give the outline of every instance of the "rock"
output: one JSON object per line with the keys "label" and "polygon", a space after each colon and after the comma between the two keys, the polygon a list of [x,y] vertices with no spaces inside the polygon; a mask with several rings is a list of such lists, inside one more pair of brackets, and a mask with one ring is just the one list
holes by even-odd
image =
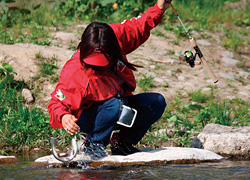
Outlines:
{"label": "rock", "polygon": [[[88,166],[96,168],[102,165],[119,166],[134,165],[141,164],[139,165],[146,164],[174,164],[178,163],[183,164],[193,163],[208,162],[213,162],[218,161],[223,159],[223,157],[212,152],[211,151],[194,148],[169,147],[168,147],[164,147],[166,148],[152,150],[150,151],[137,153],[126,156],[109,156],[97,161],[92,161],[86,157],[86,159],[81,155],[77,155],[74,161],[70,162],[70,165],[77,164],[77,161],[86,161],[88,164]],[[62,167],[63,163],[55,159],[53,155],[43,157],[39,158],[32,163],[32,166],[47,167]]]}
{"label": "rock", "polygon": [[205,40],[201,39],[199,39],[198,41],[197,39],[197,44],[205,46],[210,46],[211,44],[211,43]]}
{"label": "rock", "polygon": [[154,78],[158,76],[153,72],[147,72],[146,75],[148,77],[153,77]]}
{"label": "rock", "polygon": [[159,83],[162,84],[165,82],[164,79],[157,77],[156,78],[155,76],[154,81]]}
{"label": "rock", "polygon": [[84,29],[87,27],[87,24],[80,24],[76,26],[77,28]]}
{"label": "rock", "polygon": [[34,102],[34,98],[32,94],[29,89],[23,88],[22,92],[22,96],[23,96],[27,104],[28,103]]}
{"label": "rock", "polygon": [[193,38],[197,39],[200,38],[200,33],[194,30],[192,30],[191,33],[193,37]]}
{"label": "rock", "polygon": [[250,91],[250,85],[247,85],[245,88]]}
{"label": "rock", "polygon": [[237,93],[245,98],[243,99],[246,99],[250,97],[249,94],[250,93],[242,92]]}
{"label": "rock", "polygon": [[226,87],[227,88],[226,84],[222,82],[219,81],[219,82],[215,84],[217,85],[219,89],[223,89],[223,91]]}
{"label": "rock", "polygon": [[245,79],[250,79],[250,73],[248,72],[243,71],[239,71],[239,75]]}
{"label": "rock", "polygon": [[229,51],[223,51],[222,54],[223,57],[225,57],[229,58],[234,59],[235,57],[233,53]]}
{"label": "rock", "polygon": [[[214,84],[214,81],[211,79],[209,79],[205,81],[209,84]],[[217,82],[217,84],[218,84],[218,83]]]}
{"label": "rock", "polygon": [[206,93],[207,92],[211,92],[212,90],[212,88],[211,88],[205,87],[207,88],[204,88],[203,87],[202,92]]}
{"label": "rock", "polygon": [[169,140],[165,142],[162,144],[162,146],[167,147],[180,147],[179,143],[173,140]]}
{"label": "rock", "polygon": [[152,69],[156,69],[156,65],[150,65],[149,68]]}
{"label": "rock", "polygon": [[41,157],[35,160],[31,165],[33,167],[63,167],[63,162],[61,162],[56,159],[55,159],[53,155],[51,155],[47,156]]}
{"label": "rock", "polygon": [[173,76],[173,71],[171,70],[167,70],[166,69],[165,74],[169,76]]}
{"label": "rock", "polygon": [[238,60],[226,57],[224,57],[221,59],[224,66],[230,68],[234,68],[238,66],[236,65],[240,62]]}
{"label": "rock", "polygon": [[183,81],[186,79],[185,77],[180,75],[179,77],[178,75],[178,80]]}
{"label": "rock", "polygon": [[208,124],[192,143],[190,147],[195,148],[200,148],[211,151],[218,154],[223,155],[234,157],[242,157],[240,156],[248,157],[250,156],[249,151],[250,153],[250,126],[240,127],[233,127],[225,126],[217,124]]}
{"label": "rock", "polygon": [[1,156],[0,154],[0,165],[2,166],[3,165],[7,165],[17,163],[21,162],[14,156]]}
{"label": "rock", "polygon": [[226,79],[233,80],[235,79],[235,75],[231,73],[228,73],[220,72],[220,76],[221,76]]}
{"label": "rock", "polygon": [[74,33],[63,32],[59,31],[60,32],[51,33],[54,37],[54,39],[60,39],[64,41],[68,42],[74,39],[74,40],[78,40],[78,35],[77,35]]}
{"label": "rock", "polygon": [[236,96],[230,95],[228,95],[224,97],[228,98],[226,99],[232,100],[236,99]]}

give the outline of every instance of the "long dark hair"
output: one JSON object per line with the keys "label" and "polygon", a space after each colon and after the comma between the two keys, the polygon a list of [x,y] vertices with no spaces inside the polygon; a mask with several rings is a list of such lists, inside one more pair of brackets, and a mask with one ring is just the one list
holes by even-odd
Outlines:
{"label": "long dark hair", "polygon": [[130,63],[125,60],[124,59],[117,39],[115,34],[113,30],[108,24],[99,22],[92,22],[87,26],[82,35],[81,41],[78,46],[79,49],[80,47],[80,59],[81,63],[86,65],[83,60],[85,58],[89,55],[94,52],[95,48],[101,51],[101,52],[112,62],[114,67],[116,65],[118,60],[122,61],[126,66],[133,70],[136,70],[136,67],[141,67],[141,66]]}

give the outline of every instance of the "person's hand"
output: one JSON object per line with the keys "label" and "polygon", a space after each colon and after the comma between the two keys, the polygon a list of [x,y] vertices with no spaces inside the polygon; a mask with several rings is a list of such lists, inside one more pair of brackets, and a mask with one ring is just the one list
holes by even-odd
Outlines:
{"label": "person's hand", "polygon": [[169,6],[172,1],[173,0],[158,0],[157,3],[158,7],[163,11],[165,11]]}
{"label": "person's hand", "polygon": [[65,130],[72,135],[75,134],[77,134],[80,130],[80,128],[76,123],[78,120],[74,115],[70,114],[64,114],[62,117],[62,125]]}

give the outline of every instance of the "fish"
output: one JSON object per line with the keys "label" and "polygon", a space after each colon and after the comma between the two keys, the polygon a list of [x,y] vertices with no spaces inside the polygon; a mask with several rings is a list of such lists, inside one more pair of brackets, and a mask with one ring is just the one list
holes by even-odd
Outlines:
{"label": "fish", "polygon": [[66,165],[75,158],[78,152],[78,146],[76,138],[76,135],[73,139],[72,137],[71,144],[71,149],[70,147],[66,153],[61,153],[61,154],[56,151],[56,146],[57,146],[59,142],[56,138],[52,137],[51,136],[52,152],[54,157],[58,160],[66,164]]}

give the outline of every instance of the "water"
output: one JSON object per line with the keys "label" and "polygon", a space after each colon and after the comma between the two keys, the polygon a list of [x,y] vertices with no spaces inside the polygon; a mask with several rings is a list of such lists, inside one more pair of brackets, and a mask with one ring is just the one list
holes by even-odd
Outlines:
{"label": "water", "polygon": [[0,166],[0,179],[8,180],[33,179],[60,179],[70,180],[77,179],[86,179],[90,180],[95,179],[141,179],[154,180],[158,179],[175,180],[198,180],[219,179],[228,180],[226,179],[243,180],[250,180],[250,161],[224,161],[217,163],[202,163],[198,164],[178,165],[141,165],[121,167],[106,167],[104,166],[96,169],[86,168],[88,169],[74,168],[35,168],[30,167],[30,163],[35,160],[31,158],[28,159],[22,159],[21,163],[12,165],[4,166]]}

